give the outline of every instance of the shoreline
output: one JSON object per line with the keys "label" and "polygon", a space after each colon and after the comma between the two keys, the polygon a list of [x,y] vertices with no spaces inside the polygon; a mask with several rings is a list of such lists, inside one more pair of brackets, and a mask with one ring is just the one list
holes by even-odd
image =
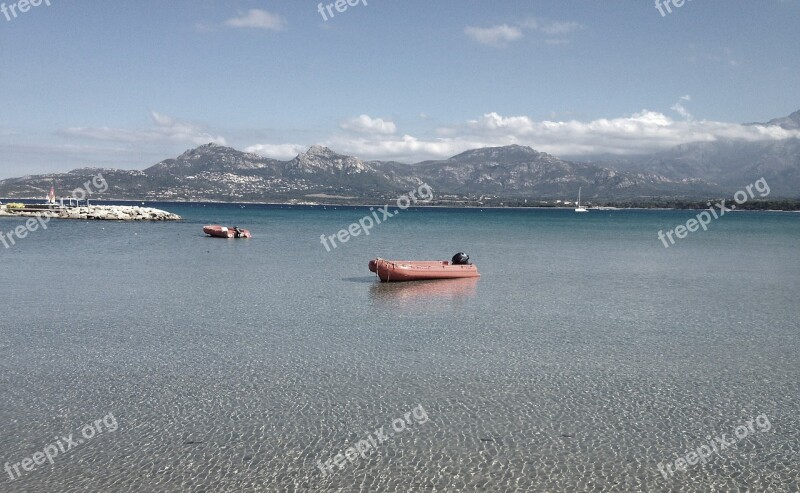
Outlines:
{"label": "shoreline", "polygon": [[[247,201],[199,200],[195,201],[179,200],[138,200],[117,198],[105,199],[98,198],[95,201],[104,203],[92,207],[115,207],[131,209],[135,208],[152,209],[142,206],[109,204],[112,202],[123,202],[143,204],[148,203],[186,205],[206,204],[237,205],[325,207],[380,207],[388,205],[392,208],[393,201],[377,203],[353,201],[341,203],[331,202],[299,201],[267,202]],[[532,209],[537,210],[572,210],[575,206],[547,205],[499,205],[495,204],[479,205],[465,204],[460,201],[456,203],[416,204],[410,208],[488,209],[497,209],[520,210]],[[609,205],[590,206],[589,211],[648,210],[704,210],[708,208],[692,201],[685,201],[683,206],[679,205],[668,207],[657,205],[649,206],[642,204],[621,207]],[[750,208],[744,207],[731,212],[800,212],[800,200],[794,199],[783,199],[778,202],[787,203],[787,207],[783,208],[768,207],[756,207],[760,204],[766,204],[775,205],[775,201],[750,202]],[[33,197],[29,198],[18,197],[14,198],[0,198],[0,204],[8,203],[21,200],[28,201],[36,201],[41,199]],[[166,215],[177,216],[177,219],[165,219],[168,220],[181,220],[180,216],[158,209],[153,210]],[[0,218],[4,215],[5,205],[0,205]],[[17,214],[5,214],[9,216]]]}

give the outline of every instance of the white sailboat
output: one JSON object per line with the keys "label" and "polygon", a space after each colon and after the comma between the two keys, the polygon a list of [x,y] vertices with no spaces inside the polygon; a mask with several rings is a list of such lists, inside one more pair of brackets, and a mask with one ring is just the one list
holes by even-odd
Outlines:
{"label": "white sailboat", "polygon": [[580,201],[581,189],[583,187],[579,187],[579,192],[575,210],[573,211],[578,212],[588,212],[588,210],[580,205]]}

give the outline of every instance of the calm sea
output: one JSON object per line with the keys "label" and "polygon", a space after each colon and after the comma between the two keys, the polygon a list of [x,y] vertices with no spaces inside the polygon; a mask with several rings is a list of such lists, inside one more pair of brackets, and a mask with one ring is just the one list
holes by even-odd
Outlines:
{"label": "calm sea", "polygon": [[[181,223],[52,222],[7,249],[0,247],[0,466],[0,492],[184,492],[335,491],[351,492],[568,491],[798,491],[800,455],[800,213],[730,213],[665,250],[656,232],[673,228],[697,214],[689,211],[613,211],[409,209],[328,252],[319,241],[371,213],[368,208],[160,204],[185,218]],[[369,258],[447,259],[460,250],[469,254],[483,276],[480,280],[380,285],[366,267]],[[209,223],[238,225],[254,232],[251,241],[204,238],[200,228]],[[718,448],[700,463],[690,453],[711,448]],[[6,233],[21,222],[3,218],[0,229]],[[361,440],[363,456],[350,451]]]}

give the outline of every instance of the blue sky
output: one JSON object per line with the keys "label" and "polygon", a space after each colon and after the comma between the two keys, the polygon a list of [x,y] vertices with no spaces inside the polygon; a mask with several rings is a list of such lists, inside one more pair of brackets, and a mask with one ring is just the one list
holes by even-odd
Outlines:
{"label": "blue sky", "polygon": [[788,131],[742,128],[737,123],[768,120],[800,109],[800,0],[689,0],[662,16],[651,0],[509,0],[490,2],[475,0],[365,0],[324,20],[316,1],[114,0],[42,0],[40,6],[0,15],[0,178],[87,166],[143,168],[210,140],[271,157],[288,158],[316,143],[366,159],[395,159],[407,162],[449,156],[472,147],[518,143],[561,156],[577,157],[605,153],[625,155],[664,149],[683,142],[723,138],[776,139],[798,136]]}

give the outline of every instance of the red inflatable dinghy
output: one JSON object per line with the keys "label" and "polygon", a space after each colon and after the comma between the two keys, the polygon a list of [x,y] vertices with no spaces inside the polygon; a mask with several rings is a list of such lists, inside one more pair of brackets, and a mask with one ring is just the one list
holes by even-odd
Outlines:
{"label": "red inflatable dinghy", "polygon": [[461,254],[456,254],[454,260],[461,255],[467,259],[460,263],[449,261],[396,261],[379,258],[369,261],[369,270],[376,273],[382,282],[399,282],[421,280],[473,278],[481,277],[476,266],[468,262],[468,256]]}
{"label": "red inflatable dinghy", "polygon": [[249,230],[245,229],[241,229],[235,226],[233,227],[229,227],[217,225],[209,225],[203,227],[204,233],[213,237],[226,238],[251,238],[252,236]]}

